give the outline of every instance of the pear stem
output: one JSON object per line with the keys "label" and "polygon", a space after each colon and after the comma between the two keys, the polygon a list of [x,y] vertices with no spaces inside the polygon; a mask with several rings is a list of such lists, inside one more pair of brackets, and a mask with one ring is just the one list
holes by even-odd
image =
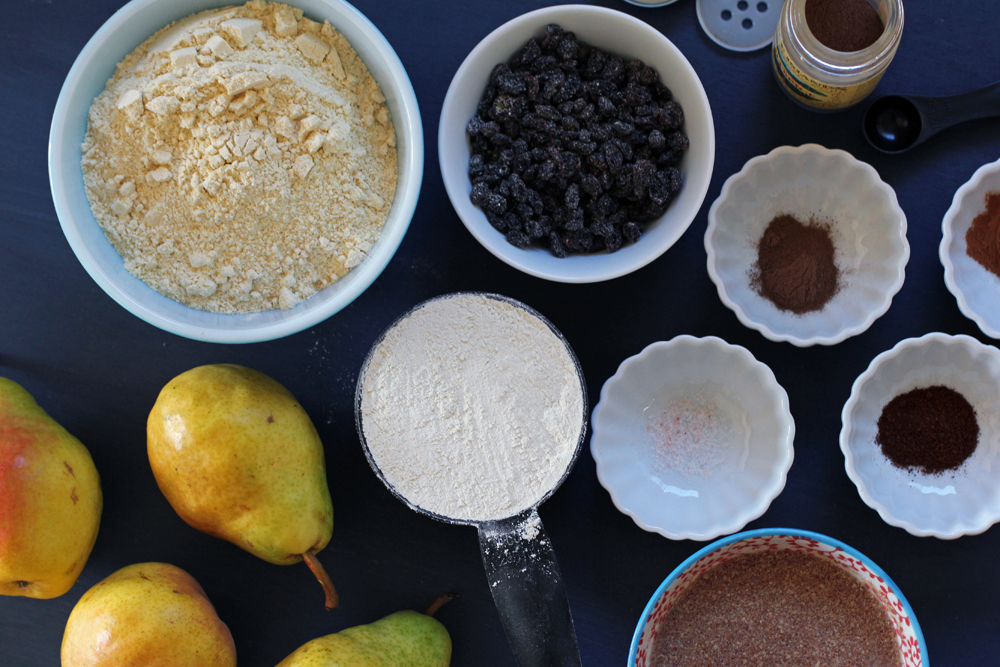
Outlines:
{"label": "pear stem", "polygon": [[312,551],[305,553],[301,556],[303,560],[323,587],[325,595],[325,609],[331,610],[337,607],[339,603],[339,596],[329,576],[321,564]]}
{"label": "pear stem", "polygon": [[433,601],[423,613],[428,616],[432,616],[445,604],[457,596],[457,594],[448,592],[441,595]]}

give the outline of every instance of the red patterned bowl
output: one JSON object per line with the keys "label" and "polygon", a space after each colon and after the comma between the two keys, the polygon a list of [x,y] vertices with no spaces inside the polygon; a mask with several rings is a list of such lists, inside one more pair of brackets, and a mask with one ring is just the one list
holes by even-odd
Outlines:
{"label": "red patterned bowl", "polygon": [[902,667],[925,667],[928,662],[926,645],[920,628],[912,609],[895,583],[871,560],[853,548],[835,539],[813,532],[795,529],[769,528],[738,533],[719,540],[698,551],[678,566],[662,583],[649,601],[638,622],[630,648],[627,667],[652,667],[652,647],[660,621],[682,593],[701,575],[720,563],[740,554],[779,549],[814,552],[829,559],[854,576],[872,591],[881,603],[891,622],[903,660]]}

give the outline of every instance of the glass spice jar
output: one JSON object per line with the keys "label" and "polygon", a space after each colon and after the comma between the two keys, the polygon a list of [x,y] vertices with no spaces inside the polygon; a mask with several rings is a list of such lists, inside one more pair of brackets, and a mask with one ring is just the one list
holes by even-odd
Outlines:
{"label": "glass spice jar", "polygon": [[817,111],[836,111],[858,103],[872,92],[895,54],[900,41],[903,27],[903,11],[902,0],[870,0],[885,25],[882,34],[870,45],[858,51],[837,51],[823,44],[814,34],[807,23],[805,10],[808,0],[785,0],[772,45],[772,64],[776,79],[780,86],[791,99],[805,108]]}

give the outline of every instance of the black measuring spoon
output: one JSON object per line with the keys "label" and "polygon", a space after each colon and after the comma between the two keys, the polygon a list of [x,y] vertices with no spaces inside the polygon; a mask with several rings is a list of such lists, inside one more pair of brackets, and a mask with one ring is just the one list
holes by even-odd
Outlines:
{"label": "black measuring spoon", "polygon": [[[475,526],[478,531],[481,555],[492,595],[518,667],[582,667],[577,638],[561,573],[552,544],[545,532],[538,514],[538,506],[553,494],[565,480],[577,459],[585,439],[588,409],[585,379],[579,361],[563,335],[541,314],[521,302],[501,295],[478,292],[461,292],[441,296],[418,305],[395,321],[377,340],[362,365],[355,394],[355,414],[358,433],[368,462],[379,478],[394,495],[415,511],[446,523]],[[557,481],[528,508],[512,516],[493,520],[473,520],[446,516],[426,509],[411,501],[392,484],[373,457],[364,425],[365,418],[362,407],[365,378],[373,357],[389,333],[415,312],[432,301],[468,295],[476,295],[503,302],[521,309],[544,323],[561,342],[575,367],[582,408],[578,416],[579,434],[574,451]]]}
{"label": "black measuring spoon", "polygon": [[869,144],[881,152],[893,154],[903,152],[925,141],[939,132],[952,126],[972,120],[1000,116],[1000,81],[985,87],[957,95],[938,97],[887,95],[874,100],[865,111],[862,123],[862,132]]}

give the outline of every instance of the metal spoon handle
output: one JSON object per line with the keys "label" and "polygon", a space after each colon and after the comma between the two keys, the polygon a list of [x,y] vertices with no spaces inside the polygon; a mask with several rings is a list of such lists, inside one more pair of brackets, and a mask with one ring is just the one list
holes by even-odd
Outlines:
{"label": "metal spoon handle", "polygon": [[1000,81],[981,88],[953,96],[912,98],[925,115],[927,123],[936,132],[950,126],[972,120],[1000,116]]}
{"label": "metal spoon handle", "polygon": [[494,600],[519,667],[581,667],[581,662],[576,635],[562,578],[551,542],[544,531],[537,510],[533,508],[509,519],[481,523],[478,527],[482,557]]}

